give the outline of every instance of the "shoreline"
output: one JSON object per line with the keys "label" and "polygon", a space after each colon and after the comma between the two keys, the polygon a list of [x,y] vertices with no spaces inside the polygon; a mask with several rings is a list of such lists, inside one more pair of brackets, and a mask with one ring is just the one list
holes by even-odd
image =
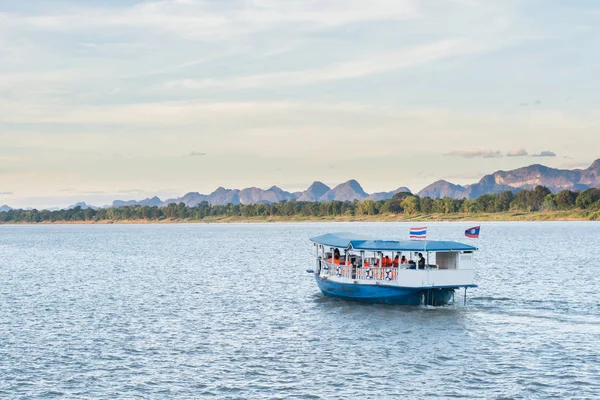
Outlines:
{"label": "shoreline", "polygon": [[208,217],[200,220],[194,219],[160,219],[156,220],[146,219],[120,220],[57,221],[27,222],[0,222],[0,225],[84,225],[92,224],[101,225],[119,224],[123,225],[132,224],[167,224],[190,223],[263,223],[326,222],[488,222],[492,221],[496,222],[557,221],[591,221],[600,220],[600,211],[571,210],[566,211],[511,212],[497,213],[486,213],[416,214],[412,215],[398,214],[387,214],[351,216],[346,215],[326,217],[297,216],[285,217],[277,216],[243,217],[236,216]]}

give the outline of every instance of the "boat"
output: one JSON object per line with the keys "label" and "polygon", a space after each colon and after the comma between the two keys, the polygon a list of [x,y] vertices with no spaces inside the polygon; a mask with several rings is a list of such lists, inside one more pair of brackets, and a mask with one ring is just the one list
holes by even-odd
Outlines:
{"label": "boat", "polygon": [[402,305],[415,305],[442,306],[454,301],[455,291],[464,287],[464,300],[466,304],[466,290],[477,286],[475,282],[474,253],[478,247],[452,241],[414,240],[385,240],[367,236],[344,232],[326,234],[310,238],[315,247],[316,261],[316,269],[306,271],[313,273],[319,288],[325,296],[363,302]]}

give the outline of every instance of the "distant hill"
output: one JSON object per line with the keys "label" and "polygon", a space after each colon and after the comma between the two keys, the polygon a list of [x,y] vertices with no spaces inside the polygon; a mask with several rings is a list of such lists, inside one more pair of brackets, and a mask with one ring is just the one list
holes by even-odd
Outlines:
{"label": "distant hill", "polygon": [[77,204],[71,205],[67,207],[67,210],[77,208],[75,207],[79,207],[83,210],[88,209],[96,210],[99,208],[94,206],[89,205],[84,202],[78,202]]}
{"label": "distant hill", "polygon": [[497,193],[509,190],[515,192],[526,189],[530,190],[539,185],[547,187],[551,192],[556,193],[563,190],[582,191],[589,188],[600,187],[600,158],[592,163],[588,169],[556,169],[537,164],[508,171],[498,171],[484,177],[477,183],[464,186],[458,185],[442,180],[435,182],[417,193],[421,197],[439,198],[443,197],[475,199],[484,194]]}
{"label": "distant hill", "polygon": [[173,199],[169,199],[159,205],[165,206],[169,204],[173,203],[177,204],[182,203],[189,207],[195,207],[203,201],[207,201],[208,196],[201,194],[197,192],[190,192],[180,198]]}
{"label": "distant hill", "polygon": [[149,207],[155,206],[159,206],[162,204],[162,200],[156,196],[153,196],[155,197],[145,199],[139,202],[140,205],[145,206],[151,206]]}
{"label": "distant hill", "polygon": [[547,187],[554,193],[564,190],[583,190],[593,187],[600,187],[600,159],[598,159],[588,168],[583,170],[579,169],[570,170],[566,169],[556,169],[537,164],[508,171],[498,171],[490,175],[486,175],[477,183],[466,187],[469,198],[478,198],[481,194],[499,192],[506,190],[515,190],[532,189],[539,185]]}
{"label": "distant hill", "polygon": [[118,200],[113,201],[112,206],[113,207],[134,206],[138,205],[139,206],[159,206],[163,203],[161,199],[156,196],[138,201],[134,200],[130,200],[126,201]]}
{"label": "distant hill", "polygon": [[239,199],[241,204],[275,203],[282,201],[296,200],[296,197],[292,193],[284,191],[276,186],[272,186],[270,189],[264,190],[254,187],[244,189],[239,192]]}
{"label": "distant hill", "polygon": [[309,187],[306,191],[302,192],[297,198],[298,201],[302,201],[315,202],[317,201],[328,192],[332,189],[331,188],[319,181],[315,181]]}
{"label": "distant hill", "polygon": [[445,197],[458,198],[466,197],[465,193],[466,189],[462,186],[453,184],[447,181],[443,180],[439,180],[429,185],[417,193],[419,197],[441,198]]}
{"label": "distant hill", "polygon": [[192,207],[196,206],[202,202],[205,201],[212,205],[236,204],[240,204],[240,198],[239,196],[240,190],[234,189],[236,190],[227,189],[220,187],[215,190],[215,191],[208,195],[201,194],[197,192],[190,192],[180,198],[174,198],[163,201],[162,206],[166,206],[169,204],[176,204],[183,203],[187,206]]}
{"label": "distant hill", "polygon": [[[498,171],[484,176],[476,183],[462,186],[443,180],[436,181],[419,191],[417,195],[421,197],[441,198],[446,197],[475,199],[484,194],[497,193],[509,190],[515,192],[526,189],[532,189],[539,185],[545,186],[554,193],[564,190],[581,191],[590,188],[600,188],[600,158],[585,169],[558,169],[536,164],[508,171]],[[403,186],[389,192],[366,193],[358,182],[353,179],[331,188],[322,182],[315,181],[305,190],[292,193],[275,186],[265,190],[255,187],[241,189],[227,189],[221,186],[208,195],[191,191],[182,197],[169,199],[164,202],[156,196],[142,200],[115,200],[111,207],[135,206],[142,205],[159,207],[174,203],[183,203],[191,208],[205,201],[212,205],[274,203],[282,201],[295,201],[322,202],[335,200],[340,201],[349,201],[369,199],[377,201],[390,199],[396,193],[411,193],[410,189]],[[93,208],[82,201],[70,207]],[[0,206],[0,212],[13,210],[8,205]]]}
{"label": "distant hill", "polygon": [[390,199],[397,193],[405,192],[406,193],[412,193],[410,189],[406,187],[402,187],[390,192],[380,192],[374,193],[368,196],[367,199],[377,201],[382,200],[386,200]]}
{"label": "distant hill", "polygon": [[335,187],[327,192],[319,198],[319,202],[334,201],[332,200],[345,201],[363,200],[369,196],[363,189],[361,185],[355,180],[350,180]]}

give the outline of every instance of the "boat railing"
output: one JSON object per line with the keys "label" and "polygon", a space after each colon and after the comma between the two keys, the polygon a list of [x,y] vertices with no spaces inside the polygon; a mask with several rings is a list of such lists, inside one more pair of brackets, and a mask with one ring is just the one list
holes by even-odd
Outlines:
{"label": "boat railing", "polygon": [[340,277],[355,280],[396,281],[400,279],[401,271],[410,270],[414,270],[421,271],[425,270],[448,271],[458,271],[456,270],[440,270],[436,265],[429,265],[424,268],[417,268],[413,265],[403,264],[398,267],[387,267],[367,266],[363,267],[359,266],[336,264],[336,263],[324,260],[321,260],[321,275],[323,276]]}
{"label": "boat railing", "polygon": [[336,264],[332,262],[321,260],[322,275],[341,277],[351,279],[353,279],[387,281],[397,280],[397,267],[372,267],[368,266],[364,267],[357,267],[350,265],[346,265]]}
{"label": "boat railing", "polygon": [[344,265],[336,264],[332,262],[322,260],[322,269],[325,275],[330,276],[334,276],[343,277],[347,278],[352,279],[353,271],[353,266]]}

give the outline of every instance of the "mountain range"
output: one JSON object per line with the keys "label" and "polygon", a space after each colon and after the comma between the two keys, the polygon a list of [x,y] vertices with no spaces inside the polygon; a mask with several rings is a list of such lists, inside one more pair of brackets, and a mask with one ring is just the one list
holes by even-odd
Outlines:
{"label": "mountain range", "polygon": [[[532,189],[539,185],[545,186],[554,193],[564,190],[580,191],[594,187],[600,187],[600,158],[587,169],[555,169],[538,164],[507,171],[498,171],[482,177],[478,183],[462,186],[443,180],[435,181],[416,194],[421,197],[441,198],[445,197],[474,199],[484,194],[501,192],[509,190],[515,192],[526,189]],[[181,197],[162,200],[156,196],[142,200],[115,200],[109,207],[118,207],[140,205],[163,207],[172,204],[183,203],[191,208],[205,201],[212,205],[273,203],[292,200],[314,202],[367,200],[388,200],[396,193],[405,192],[412,193],[407,187],[401,187],[389,192],[366,193],[359,183],[353,179],[332,188],[321,182],[315,181],[306,190],[292,193],[275,186],[265,190],[255,187],[241,189],[228,189],[220,187],[208,195],[192,191]],[[68,207],[96,208],[82,202]],[[0,211],[8,211],[13,209],[5,205],[0,207]]]}
{"label": "mountain range", "polygon": [[444,180],[437,181],[418,192],[418,196],[436,198],[443,197],[475,199],[484,194],[497,193],[509,190],[515,192],[527,189],[532,189],[539,185],[544,186],[556,193],[562,190],[582,191],[586,189],[600,187],[600,158],[592,163],[588,169],[556,169],[537,164],[508,171],[498,171],[484,177],[477,183],[463,186],[454,184]]}

